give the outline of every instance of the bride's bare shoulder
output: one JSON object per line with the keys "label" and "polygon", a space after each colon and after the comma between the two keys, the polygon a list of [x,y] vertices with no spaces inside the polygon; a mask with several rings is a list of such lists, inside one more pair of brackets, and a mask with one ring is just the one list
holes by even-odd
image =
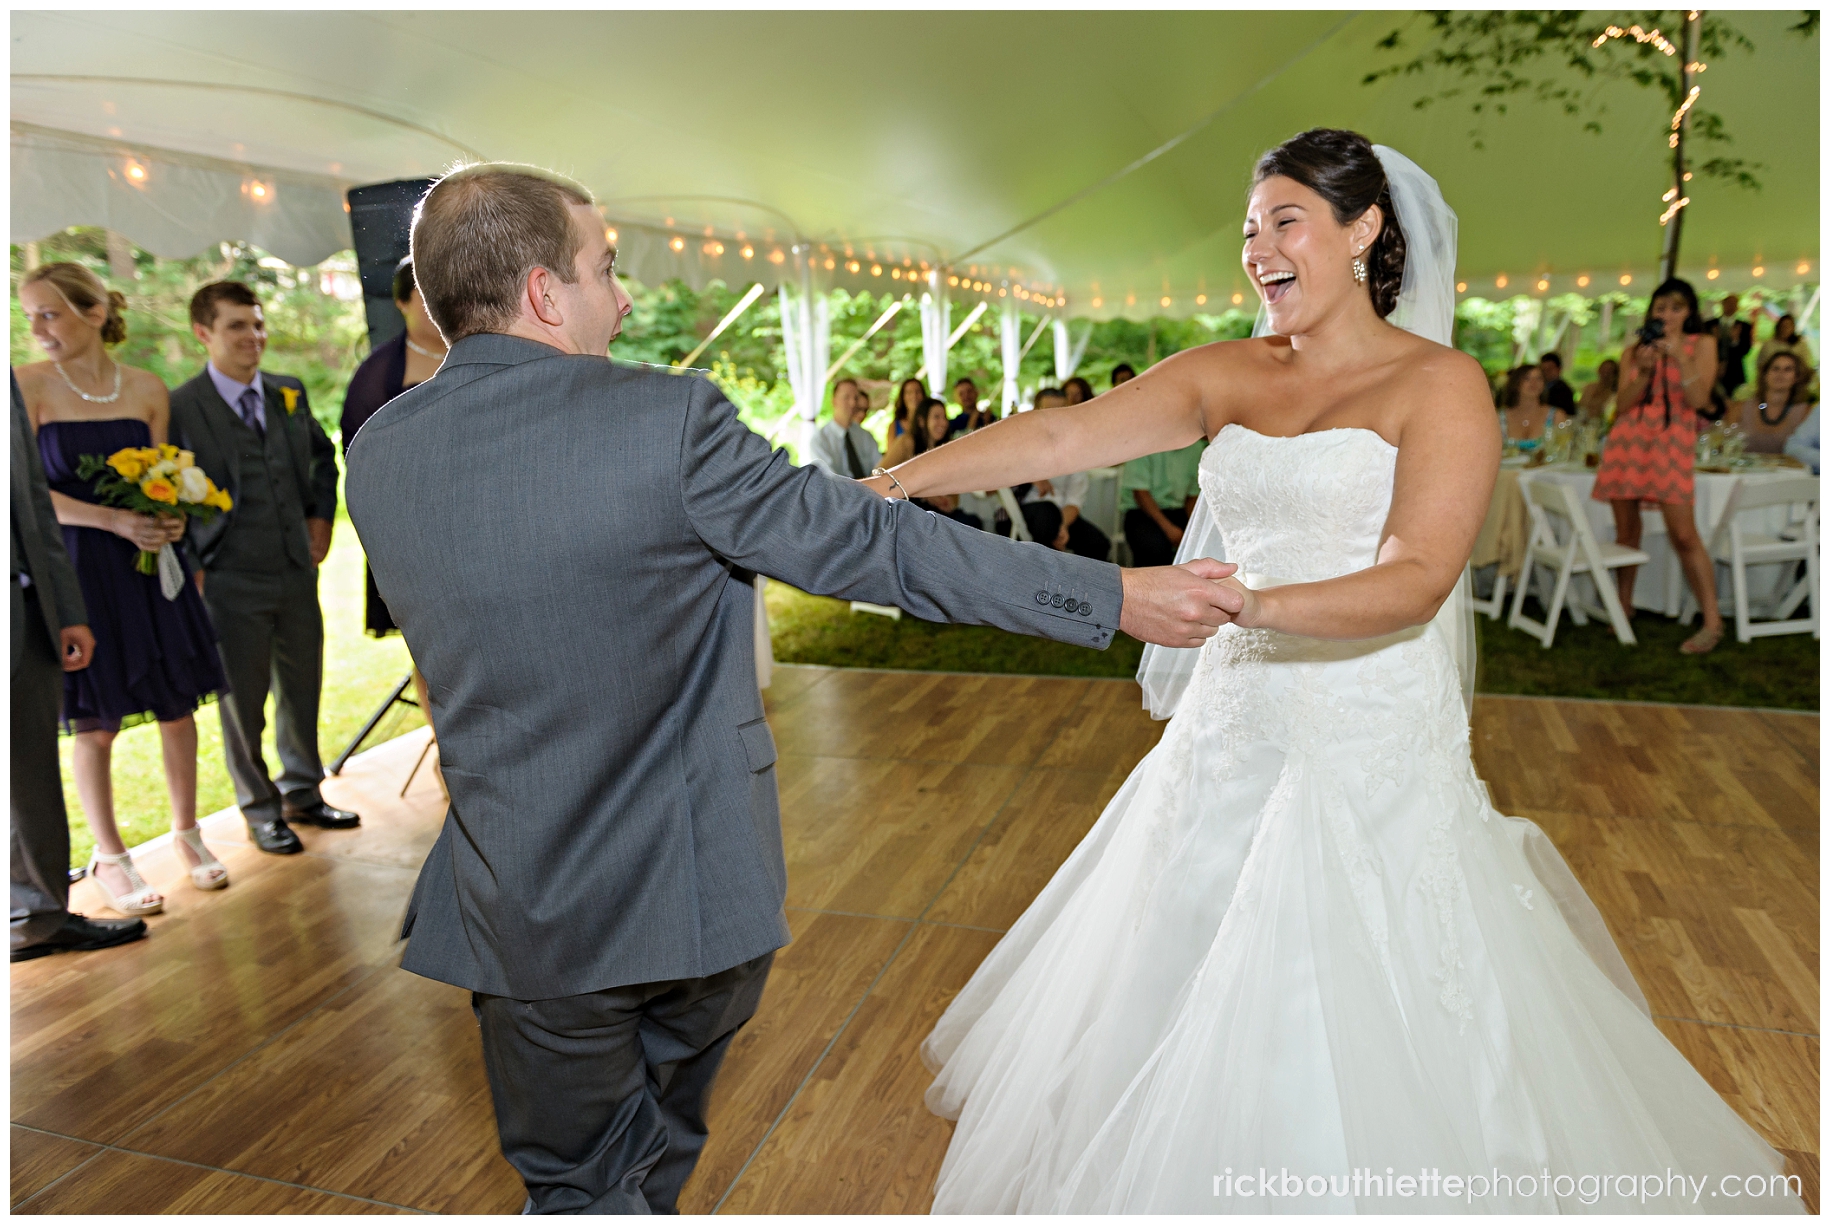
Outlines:
{"label": "bride's bare shoulder", "polygon": [[1242,372],[1246,370],[1269,368],[1288,360],[1293,350],[1288,337],[1273,335],[1244,339],[1215,341],[1185,350],[1166,360],[1179,360],[1207,371]]}
{"label": "bride's bare shoulder", "polygon": [[1444,408],[1490,415],[1493,406],[1491,389],[1485,371],[1474,358],[1458,350],[1421,337],[1407,336],[1408,352],[1401,363],[1398,379],[1410,402],[1430,405],[1437,412]]}

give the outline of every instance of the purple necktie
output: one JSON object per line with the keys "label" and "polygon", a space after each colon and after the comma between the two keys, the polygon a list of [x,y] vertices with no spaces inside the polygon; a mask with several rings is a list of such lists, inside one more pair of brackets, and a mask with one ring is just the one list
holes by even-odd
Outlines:
{"label": "purple necktie", "polygon": [[251,386],[239,397],[239,412],[245,423],[258,434],[264,437],[264,424],[260,411],[260,398]]}

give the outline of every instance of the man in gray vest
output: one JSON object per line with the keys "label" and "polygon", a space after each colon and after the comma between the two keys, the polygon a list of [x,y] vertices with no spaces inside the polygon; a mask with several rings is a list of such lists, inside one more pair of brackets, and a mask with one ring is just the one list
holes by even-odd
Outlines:
{"label": "man in gray vest", "polygon": [[11,574],[12,689],[10,738],[11,908],[10,961],[17,962],[65,951],[91,951],[142,938],[147,930],[144,920],[92,920],[67,910],[70,846],[57,740],[57,723],[63,692],[63,673],[88,667],[95,646],[78,580],[66,552],[24,400],[15,376],[11,381]]}
{"label": "man in gray vest", "polygon": [[[226,762],[253,842],[263,851],[287,855],[304,849],[290,822],[341,830],[358,825],[358,816],[325,805],[318,788],[324,773],[318,745],[318,713],[322,678],[323,624],[317,589],[317,568],[329,549],[337,499],[335,446],[313,417],[300,380],[259,370],[267,339],[262,305],[252,291],[239,282],[216,282],[199,289],[189,305],[194,334],[210,356],[204,371],[171,393],[171,433],[211,478],[231,495],[233,508],[210,523],[193,526],[188,536],[199,560],[198,579],[218,635],[230,691],[219,699]],[[269,686],[277,687],[275,737],[283,772],[276,787],[260,754]]]}
{"label": "man in gray vest", "polygon": [[349,447],[346,495],[377,583],[427,681],[451,806],[407,908],[403,969],[472,990],[504,1154],[523,1176],[534,1212],[670,1212],[706,1138],[705,1099],[731,1038],[756,1008],[774,951],[789,941],[774,745],[755,680],[752,575],[763,572],[811,592],[899,606],[922,618],[986,624],[1100,648],[1118,631],[1184,646],[1212,633],[1238,597],[1210,580],[1233,571],[1217,562],[1134,572],[982,533],[810,468],[798,468],[741,424],[731,403],[705,378],[612,365],[605,353],[627,310],[604,225],[584,188],[531,168],[492,164],[461,169],[435,184],[415,213],[413,262],[427,312],[452,346],[437,375],[380,408]]}

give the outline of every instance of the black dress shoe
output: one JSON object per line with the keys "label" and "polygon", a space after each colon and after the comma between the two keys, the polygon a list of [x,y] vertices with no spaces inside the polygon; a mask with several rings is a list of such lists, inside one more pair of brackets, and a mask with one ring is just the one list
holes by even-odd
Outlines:
{"label": "black dress shoe", "polygon": [[118,920],[91,920],[80,914],[70,913],[59,929],[41,943],[11,950],[10,961],[17,963],[56,953],[93,951],[142,939],[147,933],[147,926],[142,919]]}
{"label": "black dress shoe", "polygon": [[354,829],[360,824],[360,816],[355,813],[331,807],[320,800],[316,803],[302,807],[295,807],[289,804],[283,804],[283,817],[288,823],[310,825],[326,829]]}
{"label": "black dress shoe", "polygon": [[250,837],[261,851],[276,854],[292,854],[301,852],[305,847],[283,818],[277,818],[266,822],[249,822]]}

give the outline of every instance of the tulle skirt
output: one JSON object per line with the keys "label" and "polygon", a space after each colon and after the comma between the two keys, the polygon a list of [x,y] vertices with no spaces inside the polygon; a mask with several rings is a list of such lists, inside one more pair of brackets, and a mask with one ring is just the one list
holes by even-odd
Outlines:
{"label": "tulle skirt", "polygon": [[1471,765],[1466,721],[1449,654],[1433,626],[1366,643],[1329,643],[1227,627],[1207,645],[1177,714],[1086,838],[958,996],[922,1049],[935,1078],[927,1103],[958,1125],[936,1186],[935,1212],[1441,1212],[1802,1211],[1795,1181],[1783,1183],[1780,1156],[1737,1116],[1657,1029],[1600,917],[1550,842],[1531,822],[1499,815]]}

